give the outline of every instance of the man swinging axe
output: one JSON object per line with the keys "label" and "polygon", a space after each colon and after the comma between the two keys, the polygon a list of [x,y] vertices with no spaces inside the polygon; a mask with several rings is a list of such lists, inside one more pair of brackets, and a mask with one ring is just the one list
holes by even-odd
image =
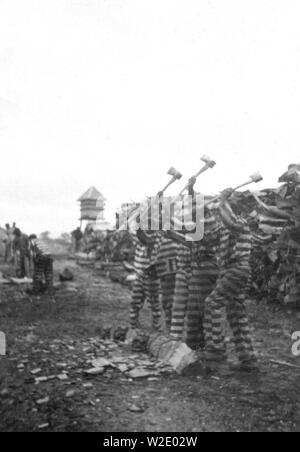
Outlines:
{"label": "man swinging axe", "polygon": [[226,361],[226,352],[222,311],[225,307],[226,317],[233,334],[233,338],[239,361],[236,371],[250,371],[257,370],[257,363],[251,338],[249,324],[245,306],[245,288],[250,275],[250,266],[249,262],[251,250],[251,231],[246,221],[243,217],[243,203],[235,203],[233,195],[236,189],[262,180],[261,174],[257,173],[250,177],[250,180],[235,189],[226,189],[219,197],[220,230],[219,261],[220,269],[215,289],[205,300],[205,310],[204,325],[206,349],[206,361],[208,369],[213,370]]}
{"label": "man swinging axe", "polygon": [[[204,302],[206,298],[212,291],[214,287],[218,276],[217,253],[218,223],[214,215],[208,209],[204,209],[204,235],[201,241],[185,241],[184,235],[174,233],[174,238],[180,241],[184,239],[181,249],[179,268],[176,277],[175,297],[172,314],[171,335],[178,340],[186,340],[188,346],[194,349],[203,348],[204,344],[204,330],[203,326],[204,308]],[[192,177],[188,189],[190,195],[195,196],[194,185],[196,181],[196,177]],[[184,335],[184,328],[186,322],[186,338]]]}
{"label": "man swinging axe", "polygon": [[[173,337],[179,340],[183,340],[184,327],[186,314],[188,312],[188,338],[189,345],[195,348],[203,341],[203,334],[199,334],[199,314],[198,310],[199,306],[199,297],[204,298],[212,290],[207,282],[212,278],[209,272],[203,273],[203,278],[200,277],[197,264],[192,249],[182,245],[181,240],[185,240],[183,236],[168,231],[163,240],[161,247],[160,254],[166,253],[165,248],[173,246],[176,250],[175,259],[176,267],[172,274],[167,275],[162,278],[160,282],[168,281],[167,291],[169,303],[168,308],[169,317],[171,324],[170,332]],[[203,156],[201,159],[205,164],[189,181],[181,191],[176,200],[181,201],[183,193],[187,190],[189,195],[194,198],[194,186],[199,176],[209,169],[215,167],[215,162],[207,156]]]}
{"label": "man swinging axe", "polygon": [[[151,231],[146,232],[139,228],[136,235],[136,246],[134,266],[135,267],[136,277],[133,287],[130,314],[131,328],[136,329],[139,325],[139,313],[144,304],[145,300],[148,300],[152,313],[152,326],[154,330],[161,330],[161,325],[160,321],[161,317],[159,298],[159,280],[156,273],[154,263],[156,258],[155,253],[159,238],[157,233],[151,235]],[[182,176],[175,168],[171,168],[168,172],[172,177],[168,183],[159,194],[162,196],[166,189],[172,185],[175,181],[179,180]],[[145,210],[148,216],[148,211],[146,208]]]}
{"label": "man swinging axe", "polygon": [[[174,302],[176,281],[179,261],[190,263],[189,252],[185,247],[182,251],[181,249],[182,245],[171,237],[169,237],[165,234],[161,234],[159,245],[157,248],[157,252],[156,269],[160,282],[162,294],[162,304],[165,316],[167,332],[171,330],[172,312]],[[199,176],[216,165],[215,163],[211,158],[206,155],[202,155],[201,160],[204,164],[196,174],[194,175],[180,192],[176,200],[181,200],[184,192],[194,186]],[[193,195],[193,189],[189,194]]]}
{"label": "man swinging axe", "polygon": [[[182,339],[183,335],[184,321],[185,314],[187,310],[187,342],[190,347],[197,348],[203,341],[204,332],[203,321],[206,299],[210,295],[214,288],[218,277],[217,252],[219,245],[219,223],[215,215],[205,207],[204,210],[204,238],[199,242],[186,242],[185,245],[191,246],[191,257],[190,268],[187,266],[190,275],[187,283],[186,279],[180,277],[181,275],[179,271],[177,276],[175,301],[173,311],[171,333],[177,339]],[[260,176],[252,175],[251,182],[261,180]],[[211,202],[205,202],[206,207]],[[248,184],[251,181],[247,181],[243,186]]]}

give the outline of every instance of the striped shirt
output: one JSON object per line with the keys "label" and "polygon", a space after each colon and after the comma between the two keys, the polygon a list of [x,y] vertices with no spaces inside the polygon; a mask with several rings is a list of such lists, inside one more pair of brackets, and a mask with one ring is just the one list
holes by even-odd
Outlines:
{"label": "striped shirt", "polygon": [[204,225],[204,235],[202,240],[198,242],[194,242],[192,250],[193,258],[200,264],[205,265],[205,262],[214,260],[218,261],[217,260],[219,245],[219,236],[221,227],[215,215],[210,212],[205,212]]}
{"label": "striped shirt", "polygon": [[191,273],[191,262],[192,258],[191,249],[180,243],[178,244],[177,263],[177,269],[185,272],[189,274]]}
{"label": "striped shirt", "polygon": [[220,231],[220,264],[223,269],[237,264],[244,266],[248,266],[252,247],[252,235],[247,222],[243,219],[234,215],[228,203],[220,204],[219,210],[221,218],[224,224]]}
{"label": "striped shirt", "polygon": [[177,273],[178,256],[179,244],[175,241],[162,235],[161,236],[160,241],[157,250],[157,261],[156,259],[157,267],[157,272],[160,278],[161,276],[173,274]]}
{"label": "striped shirt", "polygon": [[[135,246],[135,250],[134,267],[137,274],[143,274],[151,265],[155,264],[156,256],[156,252],[158,240],[158,234],[152,234],[154,235],[147,234],[149,241],[147,246],[139,240],[139,238],[135,235],[133,239]],[[150,241],[150,236],[152,237]]]}
{"label": "striped shirt", "polygon": [[265,235],[255,232],[252,231],[252,251],[260,250],[274,241],[274,239],[272,235]]}
{"label": "striped shirt", "polygon": [[36,243],[33,247],[33,251],[34,257],[38,258],[39,257],[46,256],[50,257],[51,255],[51,253],[47,245],[42,241],[38,239],[37,241],[36,239]]}
{"label": "striped shirt", "polygon": [[146,269],[149,268],[150,264],[149,250],[146,246],[140,243],[137,243],[135,251],[134,266],[136,273],[141,274],[143,274]]}

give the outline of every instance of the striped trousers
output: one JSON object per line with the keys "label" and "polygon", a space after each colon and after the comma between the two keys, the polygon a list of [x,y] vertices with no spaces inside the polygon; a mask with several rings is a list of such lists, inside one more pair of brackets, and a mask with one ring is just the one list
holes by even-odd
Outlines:
{"label": "striped trousers", "polygon": [[36,258],[34,262],[33,286],[33,291],[36,293],[40,293],[44,291],[49,291],[50,293],[53,289],[53,259],[49,256],[41,256]]}
{"label": "striped trousers", "polygon": [[215,262],[209,261],[199,263],[193,259],[189,268],[179,270],[176,276],[176,281],[174,302],[172,314],[171,335],[178,340],[184,340],[185,320],[186,322],[186,339],[187,345],[194,349],[203,345],[204,339],[204,329],[203,325],[204,313],[204,304],[205,300],[214,289],[218,275],[218,268]]}
{"label": "striped trousers", "polygon": [[171,328],[170,331],[172,337],[177,340],[183,340],[184,333],[185,319],[187,310],[189,287],[189,283],[191,276],[191,254],[190,250],[186,249],[182,249],[179,255],[179,262],[178,269],[176,274],[175,283],[175,291],[172,312]]}
{"label": "striped trousers", "polygon": [[205,312],[204,325],[207,359],[212,361],[226,358],[226,350],[224,330],[225,322],[223,312],[225,307],[226,317],[233,334],[233,339],[238,357],[240,362],[246,362],[255,361],[256,357],[254,352],[245,305],[245,296],[244,292],[249,278],[249,266],[240,264],[240,267],[236,266],[222,271],[213,292],[209,295],[205,302]]}
{"label": "striped trousers", "polygon": [[130,311],[130,316],[131,328],[134,329],[138,328],[139,320],[139,314],[146,300],[149,302],[152,314],[152,325],[153,329],[157,330],[161,330],[161,315],[159,295],[159,280],[150,278],[148,274],[145,273],[141,274],[137,274],[137,277],[133,284],[131,304]]}
{"label": "striped trousers", "polygon": [[174,299],[175,294],[176,274],[169,274],[161,277],[160,280],[161,289],[162,297],[162,305],[165,316],[166,328],[169,333],[171,326],[172,314],[172,310]]}
{"label": "striped trousers", "polygon": [[218,276],[219,270],[216,263],[207,261],[199,264],[196,262],[192,262],[192,274],[189,283],[187,313],[186,344],[191,348],[195,349],[199,347],[204,347],[205,340],[204,333],[204,321],[205,299],[211,294],[215,287]]}

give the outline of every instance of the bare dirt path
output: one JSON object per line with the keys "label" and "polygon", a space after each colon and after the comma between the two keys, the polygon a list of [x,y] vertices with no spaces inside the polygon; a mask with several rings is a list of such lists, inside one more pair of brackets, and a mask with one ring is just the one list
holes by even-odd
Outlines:
{"label": "bare dirt path", "polygon": [[[287,361],[300,367],[300,359],[291,355],[291,333],[300,330],[300,317],[296,313],[272,312],[269,307],[250,303],[251,322],[255,330],[255,340],[259,355],[261,371],[260,375],[254,376],[231,374],[221,378],[184,377],[174,374],[161,376],[156,380],[131,380],[116,369],[108,369],[104,374],[87,378],[83,373],[90,365],[88,361],[95,357],[111,355],[117,351],[99,340],[104,328],[128,323],[129,290],[102,277],[96,271],[69,263],[75,272],[75,282],[59,289],[55,298],[29,298],[21,289],[10,286],[0,286],[0,331],[6,332],[8,356],[0,358],[0,431],[233,431],[300,431],[300,369],[273,364],[271,360]],[[146,309],[142,319],[144,326],[149,327],[149,313]],[[67,263],[59,260],[56,264],[56,273]],[[8,270],[1,265],[0,271]]]}

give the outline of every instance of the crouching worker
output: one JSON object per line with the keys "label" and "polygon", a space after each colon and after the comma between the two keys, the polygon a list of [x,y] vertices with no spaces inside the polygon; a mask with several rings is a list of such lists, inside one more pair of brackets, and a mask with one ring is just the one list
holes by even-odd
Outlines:
{"label": "crouching worker", "polygon": [[32,233],[29,237],[30,248],[33,260],[34,267],[33,278],[33,293],[38,294],[46,292],[49,294],[53,294],[53,259],[50,252],[47,248],[45,244],[38,240],[36,235]]}

